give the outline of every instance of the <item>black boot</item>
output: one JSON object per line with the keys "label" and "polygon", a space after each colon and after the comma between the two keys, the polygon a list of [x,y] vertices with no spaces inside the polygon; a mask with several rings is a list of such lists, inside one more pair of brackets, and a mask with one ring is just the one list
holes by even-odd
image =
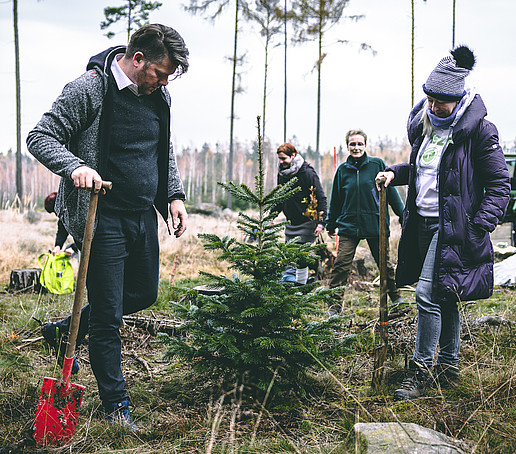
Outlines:
{"label": "black boot", "polygon": [[[67,337],[68,333],[64,332],[60,329],[58,324],[54,322],[48,322],[43,325],[41,329],[42,334],[45,340],[50,347],[53,348],[58,360],[58,364],[62,367],[66,350],[67,342]],[[80,368],[79,363],[74,355],[72,368],[71,373],[73,374],[77,374]]]}
{"label": "black boot", "polygon": [[410,400],[422,396],[430,380],[430,374],[427,367],[421,365],[410,359],[408,369],[399,389],[394,392],[394,400]]}
{"label": "black boot", "polygon": [[459,369],[455,366],[449,364],[443,363],[439,363],[434,366],[432,372],[433,384],[437,385],[438,384],[442,387],[448,387],[457,385],[459,378]]}

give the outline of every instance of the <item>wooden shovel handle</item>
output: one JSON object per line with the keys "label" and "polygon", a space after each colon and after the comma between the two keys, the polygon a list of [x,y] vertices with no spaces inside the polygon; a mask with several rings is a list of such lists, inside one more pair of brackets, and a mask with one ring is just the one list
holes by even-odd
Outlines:
{"label": "wooden shovel handle", "polygon": [[388,291],[387,276],[387,256],[388,246],[387,223],[387,190],[384,185],[385,180],[379,183],[380,188],[379,195],[379,201],[380,205],[379,210],[379,259],[380,281],[380,309],[379,313],[380,329],[380,336],[384,345],[387,345],[388,332],[387,329],[388,314],[387,295]]}
{"label": "wooden shovel handle", "polygon": [[375,183],[380,186],[382,184],[386,182],[386,177],[382,175],[375,177]]}
{"label": "wooden shovel handle", "polygon": [[372,383],[372,388],[377,389],[381,384],[383,379],[384,371],[383,366],[387,355],[388,339],[388,314],[387,295],[388,291],[387,280],[387,252],[388,248],[387,225],[387,191],[384,184],[386,179],[381,177],[375,179],[379,187],[379,259],[380,281],[380,298],[379,321],[379,332],[381,345],[375,349]]}
{"label": "wooden shovel handle", "polygon": [[[80,257],[80,261],[75,292],[70,325],[68,336],[68,342],[63,365],[62,382],[67,385],[69,384],[75,351],[76,340],[79,327],[82,304],[89,261],[91,247],[99,194],[91,190],[88,212],[85,227]],[[112,182],[106,181],[102,181],[102,187],[108,189],[112,189]]]}

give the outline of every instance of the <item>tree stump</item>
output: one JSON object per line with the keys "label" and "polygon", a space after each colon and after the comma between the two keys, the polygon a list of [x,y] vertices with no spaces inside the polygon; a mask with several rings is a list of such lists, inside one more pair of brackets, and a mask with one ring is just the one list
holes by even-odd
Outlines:
{"label": "tree stump", "polygon": [[10,276],[10,281],[8,289],[9,292],[31,292],[29,291],[45,293],[48,291],[41,285],[40,280],[41,268],[30,268],[28,269],[20,269],[12,270]]}

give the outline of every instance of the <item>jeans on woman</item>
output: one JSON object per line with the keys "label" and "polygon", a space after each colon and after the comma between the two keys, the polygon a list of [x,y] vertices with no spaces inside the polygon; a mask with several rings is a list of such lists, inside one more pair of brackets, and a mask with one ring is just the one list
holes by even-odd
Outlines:
{"label": "jeans on woman", "polygon": [[[290,241],[297,237],[299,244],[313,243],[317,240],[314,233],[316,225],[312,220],[299,225],[287,224],[285,231],[285,242]],[[309,273],[309,266],[305,263],[299,263],[297,267],[288,265],[283,273],[282,282],[288,282],[302,284],[306,284]]]}
{"label": "jeans on woman", "polygon": [[428,218],[420,217],[418,229],[420,253],[425,259],[415,293],[418,310],[418,318],[415,351],[413,356],[413,360],[428,367],[432,366],[436,351],[439,346],[439,352],[437,358],[437,363],[458,366],[458,354],[460,350],[460,321],[457,303],[453,301],[438,303],[433,300],[432,293],[438,236],[438,218]]}

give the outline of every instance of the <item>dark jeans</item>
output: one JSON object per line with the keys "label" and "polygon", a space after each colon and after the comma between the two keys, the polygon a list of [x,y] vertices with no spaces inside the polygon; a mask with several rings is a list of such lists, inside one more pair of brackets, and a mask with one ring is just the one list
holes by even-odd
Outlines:
{"label": "dark jeans", "polygon": [[438,219],[420,217],[418,228],[419,247],[421,256],[425,258],[419,280],[416,289],[416,301],[418,309],[418,318],[415,351],[413,356],[414,360],[429,367],[433,364],[435,353],[439,346],[439,351],[437,359],[438,364],[458,365],[458,356],[460,349],[460,320],[458,307],[455,301],[439,303],[433,299],[432,294],[438,237]]}
{"label": "dark jeans", "polygon": [[[339,242],[337,255],[331,275],[330,280],[330,288],[341,286],[346,283],[350,273],[354,256],[358,245],[361,239],[359,238],[339,235]],[[394,268],[389,259],[389,247],[387,244],[387,283],[389,296],[393,302],[401,297],[401,294],[395,283],[395,277]],[[368,238],[367,242],[372,255],[378,267],[379,265],[379,238]]]}
{"label": "dark jeans", "polygon": [[[92,245],[86,285],[87,285],[89,304],[82,309],[78,338],[81,342],[89,331],[89,351],[91,366],[97,380],[101,400],[105,406],[128,399],[121,367],[121,341],[119,329],[122,325],[122,316],[139,311],[152,305],[157,297],[159,277],[159,249],[156,213],[153,208],[143,213],[135,213],[99,212],[97,227]],[[70,318],[61,321],[62,329],[67,330],[70,322]]]}

